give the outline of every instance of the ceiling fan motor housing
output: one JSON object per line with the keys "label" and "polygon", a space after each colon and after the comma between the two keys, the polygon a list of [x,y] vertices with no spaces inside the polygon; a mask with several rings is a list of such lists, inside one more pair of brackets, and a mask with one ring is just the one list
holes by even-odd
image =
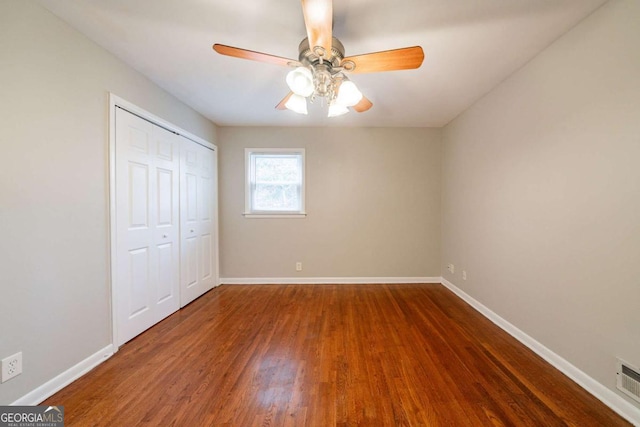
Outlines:
{"label": "ceiling fan motor housing", "polygon": [[328,55],[322,47],[317,46],[313,49],[311,49],[308,38],[304,38],[299,45],[299,61],[302,65],[311,69],[313,76],[313,81],[315,89],[312,97],[312,101],[316,96],[325,97],[330,102],[334,100],[337,94],[337,90],[342,80],[346,78],[343,73],[345,71],[351,71],[355,68],[355,64],[351,61],[343,61],[345,54],[344,46],[336,37],[332,37],[332,46],[331,51]]}
{"label": "ceiling fan motor housing", "polygon": [[340,66],[345,54],[344,46],[336,37],[332,37],[332,45],[331,52],[327,55],[323,48],[318,46],[312,50],[309,44],[308,38],[304,38],[299,45],[299,61],[306,66],[314,66],[322,63],[326,63],[330,64],[330,69],[342,67]]}

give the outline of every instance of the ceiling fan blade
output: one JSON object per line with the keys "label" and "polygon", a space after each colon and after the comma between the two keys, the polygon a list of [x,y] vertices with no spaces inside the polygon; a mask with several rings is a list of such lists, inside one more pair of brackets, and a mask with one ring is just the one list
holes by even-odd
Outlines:
{"label": "ceiling fan blade", "polygon": [[217,53],[228,56],[244,59],[252,60],[260,62],[272,63],[273,64],[287,66],[292,63],[296,64],[299,62],[292,59],[285,58],[268,54],[253,51],[214,43],[213,48]]}
{"label": "ceiling fan blade", "polygon": [[301,0],[305,24],[310,47],[313,52],[317,54],[314,50],[315,47],[322,47],[326,53],[327,58],[331,55],[332,39],[332,21],[333,17],[332,4],[332,0]]}
{"label": "ceiling fan blade", "polygon": [[356,67],[352,70],[346,70],[355,73],[361,73],[380,72],[419,68],[423,62],[424,56],[424,52],[420,46],[403,48],[359,55],[344,58],[342,62],[350,61],[354,63]]}
{"label": "ceiling fan blade", "polygon": [[372,102],[365,97],[363,96],[361,100],[355,105],[352,108],[356,111],[360,113],[368,110],[373,106]]}
{"label": "ceiling fan blade", "polygon": [[293,94],[293,92],[289,92],[276,106],[275,108],[279,110],[283,110],[287,109],[285,105],[289,99]]}

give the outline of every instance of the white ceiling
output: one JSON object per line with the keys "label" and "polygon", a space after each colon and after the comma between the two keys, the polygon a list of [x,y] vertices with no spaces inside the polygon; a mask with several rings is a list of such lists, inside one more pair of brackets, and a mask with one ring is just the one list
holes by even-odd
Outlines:
{"label": "white ceiling", "polygon": [[306,36],[300,1],[292,0],[38,0],[42,5],[218,125],[325,126],[368,126],[439,127],[445,125],[487,92],[607,0],[334,0],[334,35],[340,39],[349,55],[420,45],[426,54],[420,69],[371,74],[353,75],[352,79],[374,105],[370,111],[326,119],[326,107],[316,100],[307,117],[288,111],[278,111],[273,108],[288,93],[285,78],[288,68],[223,56],[211,50],[214,42],[296,59],[298,43]]}

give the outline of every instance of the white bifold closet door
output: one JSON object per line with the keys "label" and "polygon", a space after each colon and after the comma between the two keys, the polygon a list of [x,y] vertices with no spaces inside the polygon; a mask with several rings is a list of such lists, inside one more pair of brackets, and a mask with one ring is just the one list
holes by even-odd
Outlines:
{"label": "white bifold closet door", "polygon": [[166,317],[214,286],[216,274],[216,253],[214,219],[216,196],[214,151],[164,129],[124,110],[116,107],[116,235],[116,250],[114,286],[116,309],[117,345],[121,345]]}
{"label": "white bifold closet door", "polygon": [[181,159],[181,204],[180,208],[181,212],[181,308],[215,286],[216,268],[215,258],[216,246],[214,220],[216,202],[215,198],[217,185],[215,172],[213,166],[217,163],[215,159],[216,152],[197,144],[182,144]]}

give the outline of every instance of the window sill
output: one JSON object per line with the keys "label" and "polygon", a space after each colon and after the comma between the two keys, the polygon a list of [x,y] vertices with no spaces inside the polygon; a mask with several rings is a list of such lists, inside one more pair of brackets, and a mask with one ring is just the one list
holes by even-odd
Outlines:
{"label": "window sill", "polygon": [[243,213],[243,217],[253,219],[286,218],[306,218],[307,214],[305,213],[272,213],[274,214],[266,213]]}

